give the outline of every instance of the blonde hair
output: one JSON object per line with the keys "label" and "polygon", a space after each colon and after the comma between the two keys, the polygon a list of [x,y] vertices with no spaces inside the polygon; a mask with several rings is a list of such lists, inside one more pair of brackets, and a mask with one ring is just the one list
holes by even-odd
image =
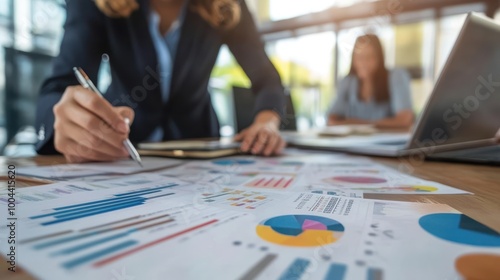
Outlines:
{"label": "blonde hair", "polygon": [[215,28],[222,29],[230,29],[234,27],[239,23],[241,16],[241,7],[238,0],[192,0],[190,6],[193,10],[197,12],[201,17],[209,23]]}

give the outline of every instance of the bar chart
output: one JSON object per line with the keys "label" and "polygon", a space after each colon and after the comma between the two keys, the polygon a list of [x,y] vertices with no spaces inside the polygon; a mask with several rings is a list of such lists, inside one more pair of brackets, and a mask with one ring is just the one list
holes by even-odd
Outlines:
{"label": "bar chart", "polygon": [[262,174],[256,178],[245,184],[245,186],[250,187],[260,188],[277,189],[284,189],[288,188],[292,184],[295,179],[295,177],[294,176],[266,174]]}
{"label": "bar chart", "polygon": [[219,206],[226,206],[252,210],[256,209],[274,201],[278,200],[283,197],[279,194],[271,193],[268,192],[250,191],[232,188],[224,188],[220,191],[214,192],[205,192],[201,194],[198,200],[202,203],[207,204],[213,204]]}
{"label": "bar chart", "polygon": [[144,249],[162,245],[168,241],[185,236],[217,223],[224,215],[219,215],[221,210],[213,208],[208,209],[199,215],[191,217],[189,224],[185,220],[185,213],[191,209],[192,204],[180,207],[176,206],[159,211],[153,207],[146,208],[140,211],[138,215],[131,216],[121,215],[122,218],[83,227],[77,230],[62,232],[55,232],[50,235],[43,235],[21,241],[22,246],[27,246],[46,260],[50,259],[57,263],[59,267],[69,272],[86,267],[92,267],[96,268],[104,266],[126,257],[137,257]]}
{"label": "bar chart", "polygon": [[145,204],[149,201],[163,197],[169,196],[176,193],[168,191],[168,189],[177,186],[177,184],[168,184],[163,186],[116,194],[109,198],[82,203],[63,206],[51,209],[46,213],[29,217],[30,219],[40,221],[40,226],[47,226],[75,220],[120,210]]}

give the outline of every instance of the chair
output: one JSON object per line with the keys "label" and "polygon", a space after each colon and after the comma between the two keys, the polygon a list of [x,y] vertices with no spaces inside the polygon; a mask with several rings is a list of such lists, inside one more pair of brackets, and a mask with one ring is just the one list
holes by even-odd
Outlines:
{"label": "chair", "polygon": [[7,138],[7,143],[12,139],[21,128],[35,125],[36,102],[39,90],[43,82],[51,72],[52,62],[52,56],[36,52],[26,52],[7,47],[5,49],[5,82],[5,110]]}

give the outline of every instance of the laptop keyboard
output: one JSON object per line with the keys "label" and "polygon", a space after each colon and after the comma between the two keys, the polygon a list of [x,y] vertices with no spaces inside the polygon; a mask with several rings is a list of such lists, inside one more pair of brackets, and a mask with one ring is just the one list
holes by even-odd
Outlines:
{"label": "laptop keyboard", "polygon": [[497,159],[495,160],[500,160],[500,146],[493,146],[495,147],[490,147],[479,150],[475,152],[473,152],[465,153],[465,156],[471,158],[484,159],[488,159],[492,160]]}

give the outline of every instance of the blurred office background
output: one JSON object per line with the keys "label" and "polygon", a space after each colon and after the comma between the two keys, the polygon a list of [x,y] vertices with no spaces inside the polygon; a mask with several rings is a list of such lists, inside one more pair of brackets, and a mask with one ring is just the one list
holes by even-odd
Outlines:
{"label": "blurred office background", "polygon": [[[336,83],[349,72],[352,48],[356,37],[365,33],[375,33],[382,39],[385,50],[387,66],[405,68],[410,74],[415,113],[419,113],[430,93],[434,82],[444,64],[468,12],[474,11],[500,20],[499,0],[371,0],[246,0],[254,15],[269,55],[280,73],[293,102],[296,125],[299,130],[325,126],[325,112],[335,97]],[[59,45],[64,31],[62,27],[65,19],[65,0],[0,0],[0,151],[5,154],[14,155],[18,153],[29,154],[32,149],[31,143],[37,139],[33,127],[36,97],[41,82],[50,72],[50,61],[58,52]],[[210,84],[212,99],[222,126],[221,131],[223,135],[230,135],[236,132],[233,103],[233,86],[248,88],[251,84],[226,47],[220,53]],[[110,82],[109,67],[104,54],[98,84],[104,90]],[[8,142],[18,144],[15,149],[4,148]]]}

